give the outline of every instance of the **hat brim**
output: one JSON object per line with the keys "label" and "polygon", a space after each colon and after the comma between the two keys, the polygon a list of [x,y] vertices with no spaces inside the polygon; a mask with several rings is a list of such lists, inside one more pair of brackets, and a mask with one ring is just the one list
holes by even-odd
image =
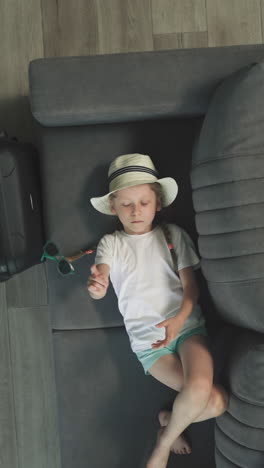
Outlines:
{"label": "hat brim", "polygon": [[[168,177],[166,178],[158,179],[154,181],[160,184],[162,188],[162,193],[163,195],[162,200],[162,206],[165,207],[169,206],[175,199],[178,193],[178,186],[176,182],[173,178]],[[113,215],[110,209],[109,196],[113,193],[117,192],[119,190],[115,190],[101,197],[95,197],[90,199],[91,203],[96,210],[104,214]],[[133,183],[128,184],[121,189],[123,189],[147,183],[149,184],[149,178],[145,181],[141,179],[138,181],[134,180]]]}

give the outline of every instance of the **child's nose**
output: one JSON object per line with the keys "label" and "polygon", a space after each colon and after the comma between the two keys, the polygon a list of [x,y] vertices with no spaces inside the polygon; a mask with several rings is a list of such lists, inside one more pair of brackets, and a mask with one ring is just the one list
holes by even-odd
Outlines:
{"label": "child's nose", "polygon": [[139,204],[134,204],[132,210],[133,214],[135,215],[139,213],[140,213],[141,209],[141,205]]}

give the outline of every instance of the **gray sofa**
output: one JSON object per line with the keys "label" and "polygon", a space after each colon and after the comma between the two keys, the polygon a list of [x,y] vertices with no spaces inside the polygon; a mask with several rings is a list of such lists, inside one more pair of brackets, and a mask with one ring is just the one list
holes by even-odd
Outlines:
{"label": "gray sofa", "polygon": [[[239,467],[259,468],[264,466],[263,437],[264,432],[263,367],[264,333],[263,294],[263,190],[264,164],[262,150],[264,139],[263,90],[264,74],[260,65],[252,65],[264,61],[264,45],[178,50],[82,57],[41,59],[31,62],[29,72],[31,110],[35,120],[41,168],[45,237],[57,243],[63,255],[69,255],[81,248],[94,245],[105,232],[111,232],[115,226],[115,219],[96,212],[88,200],[107,192],[106,174],[109,163],[116,155],[132,152],[150,154],[162,177],[169,174],[178,181],[179,194],[174,204],[165,210],[165,219],[180,225],[191,235],[200,253],[202,269],[198,276],[201,293],[200,301],[206,316],[215,368],[214,380],[227,386],[231,395],[229,411],[217,419],[191,425],[188,430],[192,442],[193,454],[181,457],[171,454],[168,467],[219,468]],[[93,253],[75,262],[75,275],[60,277],[53,262],[46,262],[56,370],[56,381],[62,461],[63,468],[143,468],[154,445],[158,428],[157,413],[162,408],[170,408],[176,393],[144,373],[141,365],[131,350],[113,290],[101,301],[93,301],[87,294],[86,283],[94,257]],[[250,93],[243,92],[243,85],[246,80]],[[240,119],[247,109],[246,114],[254,118]],[[235,89],[242,90],[237,96]]]}

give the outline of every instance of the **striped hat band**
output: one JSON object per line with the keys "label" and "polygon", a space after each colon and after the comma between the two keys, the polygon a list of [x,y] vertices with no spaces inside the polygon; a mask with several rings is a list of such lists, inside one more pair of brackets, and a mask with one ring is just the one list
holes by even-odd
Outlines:
{"label": "striped hat band", "polygon": [[150,174],[156,177],[158,176],[158,172],[147,167],[141,166],[126,166],[128,167],[121,168],[117,170],[110,175],[108,179],[110,184],[112,180],[121,175],[130,172],[142,172]]}

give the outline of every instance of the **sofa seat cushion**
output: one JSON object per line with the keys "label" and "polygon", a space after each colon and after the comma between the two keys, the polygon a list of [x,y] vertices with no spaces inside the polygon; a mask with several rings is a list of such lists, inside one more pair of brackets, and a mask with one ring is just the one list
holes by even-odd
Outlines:
{"label": "sofa seat cushion", "polygon": [[[124,467],[129,468],[144,468],[153,449],[159,427],[158,414],[161,409],[170,410],[177,393],[150,376],[145,375],[141,364],[131,350],[126,332],[120,326],[106,329],[63,331],[53,333],[53,338],[58,398],[59,429],[62,453],[62,467],[67,468],[105,467],[110,468]],[[214,468],[214,448],[213,419],[191,425],[188,432],[192,442],[193,453],[188,456],[188,466],[197,467],[197,459],[203,468]],[[176,463],[179,468],[186,467],[185,456],[180,459],[172,453],[167,468],[173,468]]]}
{"label": "sofa seat cushion", "polygon": [[[169,175],[175,178],[179,186],[179,193],[174,203],[163,211],[166,220],[180,225],[196,240],[196,234],[190,182],[191,155],[193,142],[201,126],[203,118],[182,119],[169,119],[76,127],[46,128],[41,129],[40,149],[44,219],[46,231],[46,238],[56,243],[62,255],[70,255],[82,248],[95,245],[105,233],[109,233],[117,228],[116,217],[104,215],[95,210],[90,202],[90,197],[103,195],[108,192],[107,172],[111,160],[118,155],[133,152],[138,152],[151,155],[161,178]],[[54,261],[46,261],[52,324],[52,328],[61,330],[123,326],[123,319],[118,310],[116,295],[111,287],[105,298],[99,301],[91,299],[85,287],[95,255],[91,254],[73,263],[76,273],[65,278],[59,275]]]}

